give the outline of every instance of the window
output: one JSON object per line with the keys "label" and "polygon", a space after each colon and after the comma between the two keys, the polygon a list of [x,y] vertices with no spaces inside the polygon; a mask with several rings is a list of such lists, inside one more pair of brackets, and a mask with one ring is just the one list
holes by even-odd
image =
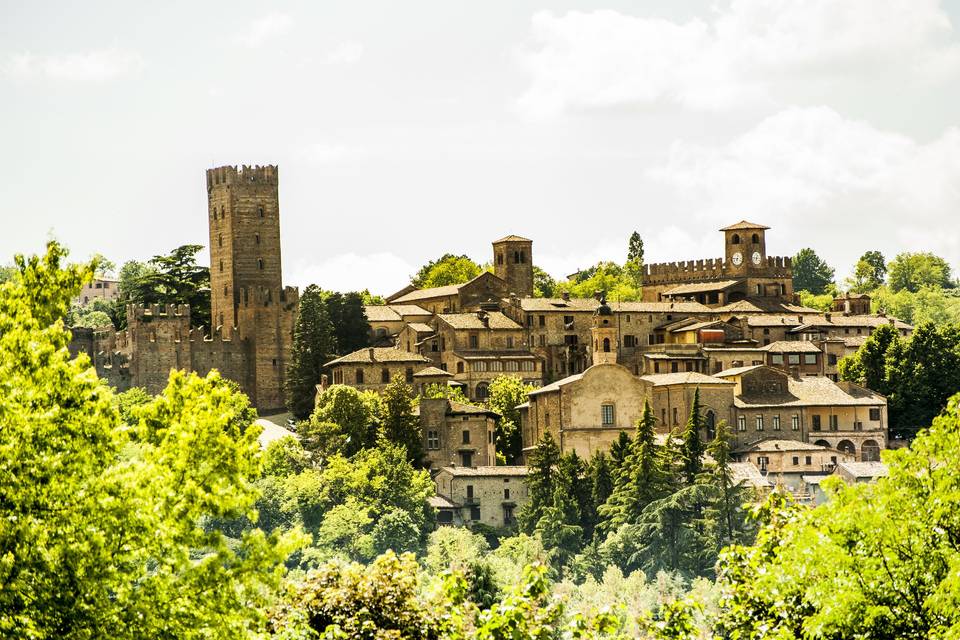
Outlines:
{"label": "window", "polygon": [[768,328],[764,328],[763,331],[763,335],[769,335],[770,333],[770,329]]}
{"label": "window", "polygon": [[798,466],[799,464],[799,456],[793,456],[792,459],[792,463],[794,466]]}
{"label": "window", "polygon": [[543,315],[539,315],[538,318],[538,326],[543,327],[545,326],[545,316]]}
{"label": "window", "polygon": [[614,426],[614,404],[601,404],[601,420],[602,426]]}
{"label": "window", "polygon": [[872,421],[879,421],[881,413],[880,412],[880,408],[869,408],[869,419]]}
{"label": "window", "polygon": [[673,425],[678,425],[679,423],[679,414],[678,409],[679,408],[675,407],[672,410]]}
{"label": "window", "polygon": [[478,521],[481,519],[480,508],[479,506],[471,506],[470,513],[470,517],[471,521]]}
{"label": "window", "polygon": [[506,340],[506,348],[509,349],[513,349],[514,347],[514,341],[513,337],[507,337]]}
{"label": "window", "polygon": [[780,418],[779,414],[772,416],[772,429],[776,431],[781,430],[781,425]]}
{"label": "window", "polygon": [[666,409],[662,407],[661,414],[662,412],[661,419],[661,424],[665,425],[667,424]]}
{"label": "window", "polygon": [[776,354],[771,354],[771,364],[778,365],[782,365],[784,362],[783,354],[778,354],[774,353]]}
{"label": "window", "polygon": [[804,354],[804,364],[811,365],[815,365],[817,362],[817,355],[813,353]]}
{"label": "window", "polygon": [[497,256],[497,264],[498,264],[502,265],[504,262],[503,255],[502,253],[498,253]]}
{"label": "window", "polygon": [[493,442],[493,431],[488,430],[488,444],[492,444]]}
{"label": "window", "polygon": [[435,430],[430,430],[432,431],[428,431],[427,444],[427,448],[431,450],[438,450],[440,447],[439,431]]}
{"label": "window", "polygon": [[259,270],[263,270],[264,266],[264,263],[262,258],[258,258],[257,262],[258,264],[258,268]]}
{"label": "window", "polygon": [[437,512],[437,522],[441,524],[452,524],[453,520],[453,514],[451,510],[447,509],[439,509]]}
{"label": "window", "polygon": [[829,415],[829,426],[831,431],[834,431],[838,430],[838,415]]}
{"label": "window", "polygon": [[788,364],[795,365],[800,363],[800,354],[788,354],[787,359]]}
{"label": "window", "polygon": [[461,466],[468,467],[472,467],[472,452],[461,452],[460,454],[461,462]]}
{"label": "window", "polygon": [[603,341],[603,350],[606,354],[610,352],[610,339],[608,338],[604,338]]}
{"label": "window", "polygon": [[863,423],[860,421],[855,421],[854,424],[854,430],[857,431],[862,431],[863,429]]}
{"label": "window", "polygon": [[812,415],[812,431],[821,431],[821,415]]}
{"label": "window", "polygon": [[479,349],[479,338],[478,334],[471,334],[469,337],[469,349]]}
{"label": "window", "polygon": [[503,361],[498,360],[494,360],[489,362],[489,371],[503,371]]}
{"label": "window", "polygon": [[764,431],[764,419],[763,415],[756,415],[755,420],[755,426],[757,431]]}
{"label": "window", "polygon": [[574,330],[574,316],[570,315],[571,316],[563,316],[564,326],[565,330]]}
{"label": "window", "polygon": [[263,206],[259,206],[258,209],[258,213],[260,218],[264,218],[264,210]]}
{"label": "window", "polygon": [[474,497],[474,489],[473,485],[467,485],[466,488],[466,496],[467,500],[472,500]]}
{"label": "window", "polygon": [[738,431],[743,432],[746,430],[746,420],[745,416],[740,415],[737,419],[737,427]]}
{"label": "window", "polygon": [[405,370],[405,379],[407,383],[413,383],[414,381],[414,373],[412,368],[408,366]]}
{"label": "window", "polygon": [[807,455],[806,457],[805,455],[805,465],[809,466],[810,465],[812,464],[812,456]]}
{"label": "window", "polygon": [[791,430],[795,431],[799,430],[800,424],[799,415],[795,414],[791,416]]}
{"label": "window", "polygon": [[224,271],[223,260],[219,260],[219,271],[222,272]]}
{"label": "window", "polygon": [[465,444],[470,444],[470,431],[468,430],[463,430],[462,433],[462,443]]}
{"label": "window", "polygon": [[544,347],[546,338],[545,334],[540,334],[539,337],[539,346]]}
{"label": "window", "polygon": [[519,363],[516,361],[509,360],[504,363],[505,370],[509,372],[514,372],[519,371]]}
{"label": "window", "polygon": [[504,500],[510,500],[510,489],[506,487],[503,491],[504,496]]}
{"label": "window", "polygon": [[[223,243],[223,239],[222,234],[219,234],[218,237],[218,247],[222,247]],[[98,286],[99,288],[99,283]]]}
{"label": "window", "polygon": [[731,238],[731,244],[734,245],[739,245],[740,243],[740,237],[738,234],[734,234]]}
{"label": "window", "polygon": [[632,335],[625,335],[623,340],[625,348],[631,348],[636,346],[636,337]]}
{"label": "window", "polygon": [[224,285],[223,294],[224,297],[228,297],[229,294],[227,285]]}
{"label": "window", "polygon": [[837,355],[835,354],[828,354],[828,364],[832,366],[837,365]]}
{"label": "window", "polygon": [[355,380],[357,384],[363,384],[364,380],[364,373],[362,369],[356,369],[355,374]]}
{"label": "window", "polygon": [[757,296],[763,295],[762,294],[762,285],[758,283],[755,287],[755,292]]}
{"label": "window", "polygon": [[769,463],[769,458],[766,456],[758,456],[757,461],[759,467],[761,471],[766,471]]}
{"label": "window", "polygon": [[381,370],[381,382],[384,383],[389,383],[390,379],[390,375],[388,369],[385,368]]}

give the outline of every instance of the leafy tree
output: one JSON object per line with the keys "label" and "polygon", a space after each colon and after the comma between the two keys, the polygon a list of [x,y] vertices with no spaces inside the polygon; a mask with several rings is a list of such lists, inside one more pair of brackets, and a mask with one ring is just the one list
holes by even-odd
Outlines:
{"label": "leafy tree", "polygon": [[379,398],[361,392],[350,386],[336,384],[331,386],[318,396],[316,407],[308,422],[301,423],[300,428],[307,449],[325,455],[341,453],[349,457],[362,449],[372,446],[376,439]]}
{"label": "leafy tree", "polygon": [[124,424],[134,426],[137,421],[137,408],[149,403],[152,397],[143,387],[133,387],[125,391],[114,396],[114,404],[119,413],[120,419]]}
{"label": "leafy tree", "polygon": [[486,403],[489,408],[501,415],[495,433],[496,452],[503,454],[508,464],[515,464],[522,454],[522,438],[520,418],[520,412],[516,407],[527,400],[527,394],[533,390],[532,386],[524,384],[521,377],[514,375],[499,375],[490,382],[489,389],[489,395]]}
{"label": "leafy tree", "polygon": [[698,386],[695,392],[690,414],[682,435],[683,439],[682,454],[684,479],[687,484],[691,484],[695,481],[697,476],[702,470],[702,460],[705,448],[700,433],[702,422],[700,402],[700,391]]}
{"label": "leafy tree", "polygon": [[309,416],[314,407],[316,387],[320,382],[324,364],[330,360],[337,351],[336,339],[333,325],[328,314],[322,291],[314,285],[310,285],[304,291],[300,300],[294,332],[292,350],[285,383],[285,399],[288,410],[298,419],[302,420]]}
{"label": "leafy tree", "polygon": [[405,448],[409,460],[415,465],[422,465],[425,454],[422,447],[422,434],[419,419],[414,413],[414,405],[413,390],[405,381],[402,375],[397,374],[382,392],[383,413],[380,427],[382,436],[387,440]]}
{"label": "leafy tree", "polygon": [[879,251],[872,250],[866,252],[858,261],[855,266],[853,276],[848,282],[851,290],[860,293],[871,291],[882,285],[885,281],[887,270],[885,258]]}
{"label": "leafy tree", "polygon": [[[250,511],[258,493],[251,479],[259,473],[257,431],[247,399],[213,373],[205,378],[174,372],[165,391],[138,409],[139,422],[132,428],[122,424],[111,391],[97,377],[85,355],[71,361],[66,347],[70,337],[60,321],[83,283],[93,277],[92,265],[64,267],[65,250],[51,241],[44,257],[17,258],[18,277],[0,286],[0,415],[4,415],[0,440],[0,636],[40,638],[245,637],[263,627],[262,608],[275,591],[286,556],[303,541],[297,533],[270,537],[253,530],[229,545],[222,531],[201,526],[211,518],[238,516]],[[122,449],[135,443],[137,455],[121,456]]]}
{"label": "leafy tree", "polygon": [[698,480],[709,488],[706,515],[713,540],[711,560],[711,568],[722,549],[732,544],[744,544],[753,533],[753,529],[747,521],[747,512],[743,507],[752,497],[752,489],[740,483],[734,478],[731,468],[732,434],[725,420],[717,424],[715,437],[708,446],[707,451],[714,462]]}
{"label": "leafy tree", "polygon": [[[195,326],[211,326],[210,307],[210,268],[196,265],[196,254],[204,248],[200,245],[183,245],[173,250],[167,255],[158,255],[151,258],[147,267],[132,266],[128,269],[129,262],[121,269],[120,280],[120,295],[127,294],[125,302],[141,304],[189,304],[191,312],[191,323]],[[134,279],[130,281],[132,274],[136,274]],[[223,322],[233,322],[225,318]]]}
{"label": "leafy tree", "polygon": [[938,287],[923,286],[915,293],[903,288],[895,293],[888,286],[883,286],[871,292],[872,306],[875,311],[882,311],[907,323],[916,324],[931,322],[936,325],[955,324],[960,323],[960,297],[955,289],[944,290]]}
{"label": "leafy tree", "polygon": [[458,385],[450,385],[443,383],[433,383],[428,385],[422,392],[422,396],[429,399],[446,398],[453,402],[458,402],[464,404],[470,404],[470,400],[464,395],[463,387]]}
{"label": "leafy tree", "polygon": [[559,569],[564,567],[581,548],[585,531],[581,525],[582,516],[576,496],[572,492],[574,479],[568,476],[569,468],[565,474],[563,470],[558,470],[551,504],[543,509],[543,513],[536,525],[536,532],[543,542],[553,565]]}
{"label": "leafy tree", "polygon": [[310,457],[297,438],[289,435],[270,442],[265,449],[263,456],[263,474],[271,476],[285,477],[301,473],[310,466]]}
{"label": "leafy tree", "polygon": [[834,300],[837,295],[837,292],[833,284],[828,284],[823,294],[816,295],[808,291],[802,290],[798,292],[800,303],[803,306],[819,310],[825,312],[831,312]]}
{"label": "leafy tree", "polygon": [[626,467],[626,461],[630,454],[632,444],[632,440],[628,434],[624,431],[620,431],[617,439],[611,444],[610,453],[610,460],[612,471],[612,476],[615,486],[621,474]]}
{"label": "leafy tree", "polygon": [[546,509],[553,503],[556,484],[556,468],[560,460],[560,449],[549,430],[539,441],[529,460],[527,480],[528,502],[522,508],[518,517],[521,531],[532,534],[536,528]]}
{"label": "leafy tree", "polygon": [[333,292],[324,294],[324,303],[326,307],[327,316],[332,324],[338,355],[345,355],[370,345],[369,327],[364,306],[363,296],[356,292],[343,293]]}
{"label": "leafy tree", "polygon": [[367,288],[359,292],[361,297],[363,305],[382,305],[387,304],[385,300],[382,296],[373,294]]}
{"label": "leafy tree", "polygon": [[600,505],[606,503],[613,491],[614,487],[614,479],[612,466],[609,457],[602,451],[598,451],[591,459],[588,468],[592,501],[594,510],[598,509]]}
{"label": "leafy tree", "polygon": [[913,253],[905,252],[897,255],[891,262],[889,266],[889,281],[891,290],[895,292],[902,290],[917,292],[923,287],[952,288],[954,284],[951,279],[951,271],[949,265],[944,259],[929,252]]}
{"label": "leafy tree", "polygon": [[432,261],[421,267],[410,282],[417,288],[431,288],[464,283],[480,275],[482,271],[481,267],[467,256],[463,255],[454,255],[447,253],[436,260]]}
{"label": "leafy tree", "polygon": [[16,267],[12,265],[0,265],[0,284],[7,282],[14,279],[17,273]]}
{"label": "leafy tree", "polygon": [[887,352],[893,342],[899,342],[900,338],[896,329],[889,325],[881,325],[875,329],[856,352],[850,356],[843,358],[838,365],[839,376],[842,380],[854,382],[885,395],[890,392],[887,382],[886,362],[887,358]]}
{"label": "leafy tree", "polygon": [[834,269],[830,267],[810,248],[803,248],[792,258],[793,285],[796,291],[805,290],[817,295],[823,294],[828,284],[833,283]]}
{"label": "leafy tree", "polygon": [[114,326],[110,315],[102,311],[96,310],[87,311],[83,310],[79,310],[73,316],[72,322],[69,323],[71,327],[99,329],[100,328],[113,328]]}
{"label": "leafy tree", "polygon": [[534,297],[550,298],[555,296],[557,284],[556,280],[545,271],[534,264],[533,269]]}
{"label": "leafy tree", "polygon": [[628,301],[639,300],[640,292],[635,283],[633,277],[615,262],[601,262],[576,274],[570,279],[557,285],[557,291],[561,293],[565,292],[576,298],[589,298],[594,296],[597,291],[605,291],[609,301]]}

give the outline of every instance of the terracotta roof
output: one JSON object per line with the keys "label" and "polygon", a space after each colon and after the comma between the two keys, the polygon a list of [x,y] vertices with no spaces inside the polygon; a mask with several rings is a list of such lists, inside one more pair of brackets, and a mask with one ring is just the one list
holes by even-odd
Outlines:
{"label": "terracotta roof", "polygon": [[775,315],[764,315],[750,316],[746,318],[748,326],[753,327],[773,327],[777,326],[794,327],[801,325],[804,321],[799,318],[796,314],[792,315],[779,314]]}
{"label": "terracotta roof", "polygon": [[748,297],[744,299],[714,309],[715,312],[748,313],[784,313],[807,314],[820,314],[823,312],[813,308],[790,304],[775,299],[765,298]]}
{"label": "terracotta roof", "polygon": [[458,414],[488,414],[496,417],[500,417],[500,414],[490,409],[485,407],[467,404],[451,400],[449,400],[449,413]]}
{"label": "terracotta roof", "polygon": [[501,312],[486,312],[487,323],[486,325],[476,313],[437,314],[437,319],[456,329],[461,329],[480,330],[484,329],[503,330],[517,330],[523,328]]}
{"label": "terracotta roof", "polygon": [[418,333],[433,333],[434,330],[431,326],[424,323],[412,322],[407,324],[407,328],[408,327]]}
{"label": "terracotta roof", "polygon": [[444,496],[438,495],[428,497],[428,502],[430,506],[436,509],[453,509],[458,508],[457,505]]}
{"label": "terracotta roof", "polygon": [[368,322],[394,322],[402,320],[401,316],[387,305],[366,305],[364,308]]}
{"label": "terracotta roof", "polygon": [[718,291],[723,291],[743,282],[742,278],[735,280],[726,280],[711,282],[690,283],[676,286],[661,293],[662,295],[669,296],[682,295],[696,293]]}
{"label": "terracotta roof", "polygon": [[714,320],[712,321],[708,321],[694,322],[693,324],[689,324],[671,329],[669,329],[671,333],[679,333],[691,331],[695,331],[713,326],[727,324],[719,320]]}
{"label": "terracotta roof", "polygon": [[912,326],[891,316],[863,315],[850,316],[836,315],[831,314],[829,319],[824,315],[805,318],[803,323],[792,331],[800,332],[811,327],[825,327],[854,328],[861,327],[874,328],[892,323],[897,328],[912,328]]}
{"label": "terracotta roof", "polygon": [[572,298],[568,301],[561,298],[523,298],[520,302],[521,309],[526,312],[545,311],[586,312],[594,312],[599,305],[599,301],[593,298]]}
{"label": "terracotta roof", "polygon": [[869,336],[864,336],[846,336],[842,337],[842,341],[845,347],[858,348],[864,344]]}
{"label": "terracotta roof", "polygon": [[439,287],[422,289],[416,289],[396,298],[392,302],[404,303],[441,297],[447,297],[457,295],[462,284],[456,284]]}
{"label": "terracotta roof", "polygon": [[886,404],[886,399],[881,395],[852,383],[835,383],[828,378],[817,376],[808,376],[797,379],[786,375],[787,389],[781,393],[744,394],[734,397],[734,405],[739,408],[820,406],[859,406],[874,407]]}
{"label": "terracotta roof", "polygon": [[720,229],[720,231],[744,230],[755,229],[767,230],[771,227],[749,222],[744,219],[739,222]]}
{"label": "terracotta roof", "polygon": [[821,353],[821,349],[812,343],[807,341],[775,341],[768,345],[761,347],[762,350],[772,353]]}
{"label": "terracotta roof", "polygon": [[415,378],[418,377],[451,377],[454,375],[449,372],[443,370],[436,367],[431,366],[421,370],[413,374]]}
{"label": "terracotta roof", "polygon": [[753,365],[751,366],[743,366],[724,370],[714,374],[714,377],[720,377],[724,378],[737,376],[747,372],[765,366],[763,365]]}
{"label": "terracotta roof", "polygon": [[629,301],[625,302],[613,302],[609,303],[614,312],[629,313],[714,313],[715,310],[697,302],[684,301],[668,302],[656,302]]}
{"label": "terracotta roof", "polygon": [[477,350],[475,351],[454,351],[455,356],[465,360],[475,360],[495,358],[514,359],[520,359],[524,360],[533,359],[540,359],[538,356],[526,350]]}
{"label": "terracotta roof", "polygon": [[418,362],[433,362],[422,355],[390,347],[370,347],[368,348],[363,348],[335,359],[325,364],[324,366],[330,366],[339,364],[362,363]]}
{"label": "terracotta roof", "polygon": [[655,386],[664,386],[678,384],[710,384],[731,385],[736,383],[697,372],[680,372],[676,373],[654,374],[641,376],[640,378],[651,383]]}
{"label": "terracotta roof", "polygon": [[480,466],[476,467],[446,466],[440,469],[441,472],[446,472],[456,477],[463,476],[475,477],[480,476],[500,477],[504,476],[517,477],[526,477],[529,469],[525,466],[504,466]]}
{"label": "terracotta roof", "polygon": [[495,244],[505,242],[513,242],[517,241],[528,242],[532,242],[532,240],[516,235],[508,235],[500,239],[492,242]]}
{"label": "terracotta roof", "polygon": [[696,352],[677,352],[673,353],[657,352],[652,353],[646,353],[642,354],[644,358],[652,360],[675,360],[706,359],[706,357]]}
{"label": "terracotta roof", "polygon": [[777,438],[765,438],[749,445],[740,448],[735,451],[737,453],[754,452],[801,451],[813,451],[836,450],[831,448],[798,440],[783,439]]}
{"label": "terracotta roof", "polygon": [[849,475],[855,478],[874,478],[887,476],[889,472],[887,465],[879,461],[869,461],[865,462],[842,462],[838,464],[837,471],[844,471]]}

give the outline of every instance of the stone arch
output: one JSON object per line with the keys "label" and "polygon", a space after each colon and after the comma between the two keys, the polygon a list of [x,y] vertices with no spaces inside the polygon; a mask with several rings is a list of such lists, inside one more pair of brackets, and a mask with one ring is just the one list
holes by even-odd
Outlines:
{"label": "stone arch", "polygon": [[735,245],[739,245],[740,243],[740,238],[739,234],[733,234],[731,238],[731,244]]}
{"label": "stone arch", "polygon": [[752,236],[752,244],[759,244],[760,242],[759,235],[755,233]]}
{"label": "stone arch", "polygon": [[854,456],[856,456],[856,448],[854,444],[849,440],[844,439],[840,441],[837,445],[837,449],[844,453]]}
{"label": "stone arch", "polygon": [[603,340],[603,351],[609,354],[611,345],[610,344],[610,339],[605,337]]}
{"label": "stone arch", "polygon": [[476,389],[475,393],[477,400],[485,400],[489,395],[489,383],[485,382],[481,382],[476,385]]}
{"label": "stone arch", "polygon": [[864,441],[861,447],[861,457],[862,461],[880,461],[880,446],[875,440],[869,439]]}
{"label": "stone arch", "polygon": [[820,439],[815,441],[814,444],[818,446],[826,447],[830,447],[830,443],[824,440]]}

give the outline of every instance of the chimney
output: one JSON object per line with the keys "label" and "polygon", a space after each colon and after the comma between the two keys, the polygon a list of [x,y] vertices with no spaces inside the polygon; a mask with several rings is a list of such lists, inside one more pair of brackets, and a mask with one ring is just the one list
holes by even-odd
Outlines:
{"label": "chimney", "polygon": [[825,312],[824,315],[825,319],[827,322],[831,322],[831,317],[832,317],[830,312]]}
{"label": "chimney", "polygon": [[376,362],[375,353],[375,349],[371,346],[368,351],[369,351],[369,358],[371,362]]}
{"label": "chimney", "polygon": [[593,297],[597,300],[600,301],[603,296],[603,292],[599,290],[596,290]]}
{"label": "chimney", "polygon": [[562,300],[567,301],[571,300],[570,299],[570,295],[569,291],[562,291],[561,296]]}

